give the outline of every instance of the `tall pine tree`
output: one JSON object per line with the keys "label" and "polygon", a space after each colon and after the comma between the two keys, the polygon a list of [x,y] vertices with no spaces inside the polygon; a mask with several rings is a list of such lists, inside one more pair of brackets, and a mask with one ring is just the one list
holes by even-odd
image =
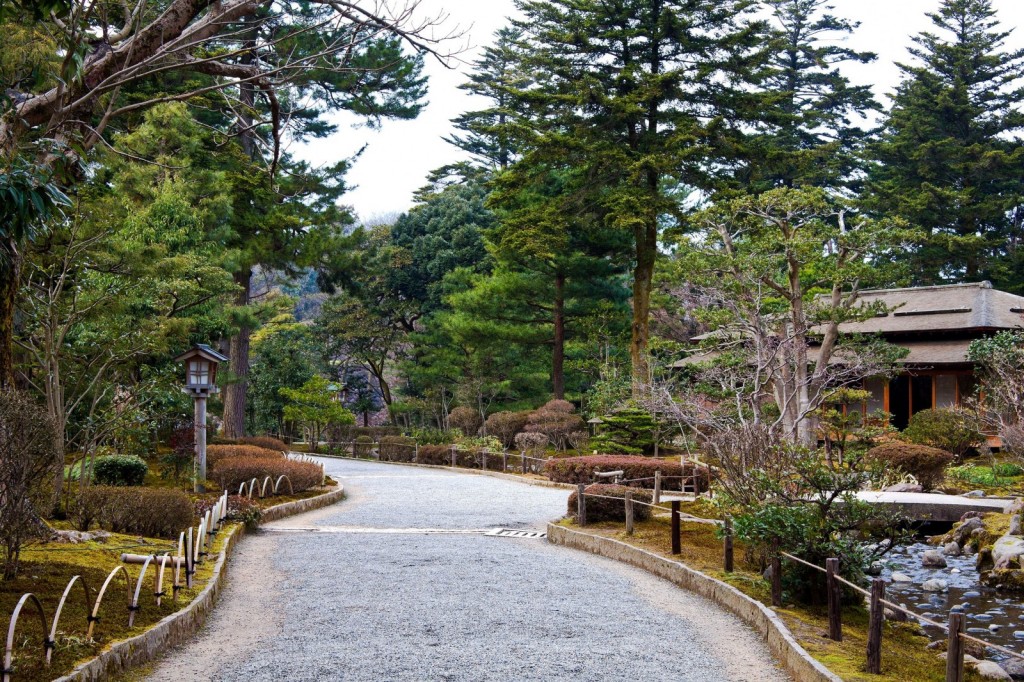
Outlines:
{"label": "tall pine tree", "polygon": [[868,205],[877,213],[901,216],[921,230],[924,244],[907,256],[918,285],[990,278],[1000,287],[1020,291],[1024,285],[1024,272],[1010,266],[1021,241],[1021,221],[1024,216],[1024,153],[1020,137],[1024,122],[1019,106],[1024,96],[1020,75],[1024,64],[1024,50],[1005,51],[1004,44],[1009,32],[1000,29],[990,0],[944,0],[937,12],[929,15],[939,33],[924,32],[914,38],[916,64],[900,66],[904,74],[881,135],[871,152],[875,163],[870,172]]}

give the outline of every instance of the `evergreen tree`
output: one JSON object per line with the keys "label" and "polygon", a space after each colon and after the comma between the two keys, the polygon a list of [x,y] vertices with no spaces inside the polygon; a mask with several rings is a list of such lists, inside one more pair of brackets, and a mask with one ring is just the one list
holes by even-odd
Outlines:
{"label": "evergreen tree", "polygon": [[678,193],[682,185],[710,191],[717,187],[723,173],[732,173],[733,148],[743,121],[752,117],[749,69],[759,43],[758,28],[742,19],[751,3],[744,0],[624,0],[612,3],[595,0],[518,0],[517,5],[524,18],[516,24],[524,33],[524,66],[537,83],[521,96],[530,107],[534,127],[521,162],[509,171],[527,176],[557,168],[579,170],[577,185],[567,190],[578,212],[596,214],[609,226],[623,231],[631,237],[633,264],[631,365],[636,390],[649,379],[648,345],[651,292],[660,231],[667,224],[684,216]]}
{"label": "evergreen tree", "polygon": [[874,54],[856,51],[838,44],[838,40],[853,33],[857,24],[831,14],[828,0],[767,0],[766,5],[772,10],[774,39],[760,87],[765,103],[759,133],[753,134],[747,144],[751,157],[745,171],[737,175],[747,189],[758,192],[775,187],[815,186],[834,188],[854,181],[859,164],[858,154],[868,133],[854,122],[868,111],[879,108],[868,86],[854,86],[839,70],[844,63],[865,63],[874,60]]}
{"label": "evergreen tree", "polygon": [[1024,50],[1007,51],[1002,48],[1009,32],[1000,29],[990,0],[944,0],[937,12],[928,15],[941,34],[924,32],[914,38],[916,64],[900,66],[904,74],[879,140],[873,145],[868,204],[876,213],[901,216],[922,231],[924,244],[907,255],[918,285],[988,278],[1004,288],[1020,291],[1024,285],[1024,274],[1012,265],[1021,241],[1021,221],[1024,217],[1024,152],[1020,138],[1024,117],[1018,108],[1024,96],[1020,76],[1024,63]]}

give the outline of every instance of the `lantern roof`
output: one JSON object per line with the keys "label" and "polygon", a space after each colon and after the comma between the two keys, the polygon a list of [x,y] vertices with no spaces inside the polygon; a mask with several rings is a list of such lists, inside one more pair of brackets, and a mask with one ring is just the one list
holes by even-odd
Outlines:
{"label": "lantern roof", "polygon": [[206,360],[214,362],[226,362],[229,358],[218,352],[206,344],[197,344],[192,348],[175,358],[175,362],[184,362],[195,357],[199,357]]}

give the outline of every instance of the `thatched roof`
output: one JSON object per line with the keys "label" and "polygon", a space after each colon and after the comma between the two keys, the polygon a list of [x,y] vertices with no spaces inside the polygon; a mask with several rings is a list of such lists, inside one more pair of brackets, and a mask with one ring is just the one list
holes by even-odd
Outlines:
{"label": "thatched roof", "polygon": [[[925,366],[956,365],[969,364],[967,352],[971,339],[950,340],[920,341],[915,340],[898,342],[894,345],[910,350],[908,355],[897,362],[902,365]],[[711,361],[720,354],[714,350],[696,353],[672,363],[670,367],[679,369]],[[816,363],[820,350],[817,346],[808,347],[808,359]],[[831,359],[831,363],[842,363],[842,356],[834,355]]]}

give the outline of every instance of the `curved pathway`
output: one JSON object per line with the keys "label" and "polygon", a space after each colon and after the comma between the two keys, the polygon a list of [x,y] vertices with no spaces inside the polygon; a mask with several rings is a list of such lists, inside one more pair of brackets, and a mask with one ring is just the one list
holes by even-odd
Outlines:
{"label": "curved pathway", "polygon": [[636,569],[584,553],[549,545],[545,540],[490,537],[476,531],[498,527],[543,529],[546,521],[564,515],[567,492],[482,476],[343,460],[324,460],[328,473],[344,483],[349,498],[336,506],[273,523],[242,540],[230,561],[227,586],[207,626],[193,642],[170,653],[156,665],[149,679],[292,681],[319,680],[659,680],[766,682],[786,680],[758,636],[738,619],[706,601]]}

